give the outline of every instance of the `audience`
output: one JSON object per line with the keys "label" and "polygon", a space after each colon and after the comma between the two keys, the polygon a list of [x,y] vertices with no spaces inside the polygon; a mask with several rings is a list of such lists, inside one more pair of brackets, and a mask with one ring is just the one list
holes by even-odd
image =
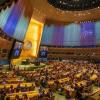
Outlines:
{"label": "audience", "polygon": [[[0,74],[1,72],[0,78],[4,78],[3,79],[2,83],[4,84],[8,84],[7,83],[6,79],[14,78],[18,78],[19,75],[22,76],[28,83],[29,81],[36,84],[34,85],[33,83],[29,88],[26,84],[23,88],[21,85],[21,82],[17,82],[17,87],[13,87],[13,85],[12,84],[9,88],[5,87],[0,89],[1,99],[0,100],[4,100],[2,98],[3,98],[7,95],[5,94],[9,94],[21,92],[33,91],[37,88],[39,88],[39,95],[38,99],[41,100],[40,98],[42,98],[47,97],[48,99],[52,97],[56,91],[61,94],[65,93],[66,98],[70,99],[73,98],[77,98],[78,100],[82,100],[83,96],[83,93],[91,94],[93,91],[92,89],[94,85],[100,87],[100,65],[98,64],[88,63],[90,62],[84,61],[78,61],[66,60],[68,61],[63,61],[53,62],[48,65],[44,68],[40,68],[36,70],[32,71],[26,71],[17,69],[13,69],[12,74],[9,73],[5,74],[1,71]],[[29,100],[27,94],[23,94],[22,99],[23,100]],[[16,95],[15,100],[20,100],[20,99],[19,95]]]}
{"label": "audience", "polygon": [[[26,78],[24,79],[29,79],[33,81],[33,79],[36,84],[36,86],[41,86],[43,88],[49,88],[50,83],[51,81],[55,82],[53,83],[55,90],[60,91],[58,92],[63,92],[65,88],[66,90],[67,95],[65,96],[70,97],[71,95],[71,91],[75,91],[76,93],[76,95],[77,99],[80,94],[80,96],[79,100],[82,96],[82,92],[83,94],[84,92],[90,94],[88,93],[92,93],[92,87],[93,85],[100,86],[100,67],[98,65],[91,63],[90,63],[86,61],[77,61],[67,60],[69,61],[55,62],[54,62],[48,66],[44,68],[41,68],[32,72],[24,71],[20,71],[20,73],[18,73],[24,77]],[[61,79],[65,79],[66,78],[68,79],[65,81],[61,81]],[[17,75],[17,70],[16,73]]]}

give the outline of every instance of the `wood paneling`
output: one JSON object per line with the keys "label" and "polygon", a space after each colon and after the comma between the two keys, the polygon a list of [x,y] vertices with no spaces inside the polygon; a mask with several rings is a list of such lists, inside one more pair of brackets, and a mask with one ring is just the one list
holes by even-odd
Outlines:
{"label": "wood paneling", "polygon": [[52,6],[46,1],[48,0],[27,0],[28,2],[30,1],[32,5],[33,8],[33,12],[34,18],[38,20],[39,21],[44,21],[44,23],[46,19],[50,22],[52,22],[48,20],[52,20],[53,21],[52,23],[56,21],[58,24],[58,22],[67,23],[78,21],[94,20],[100,20],[100,8],[90,9],[92,10],[78,11],[65,11],[59,10]]}
{"label": "wood paneling", "polygon": [[95,47],[91,48],[66,48],[52,47],[48,47],[48,58],[52,59],[50,58],[56,58],[69,59],[69,58],[72,59],[77,59],[92,60],[100,60],[100,47],[97,47],[93,48]]}

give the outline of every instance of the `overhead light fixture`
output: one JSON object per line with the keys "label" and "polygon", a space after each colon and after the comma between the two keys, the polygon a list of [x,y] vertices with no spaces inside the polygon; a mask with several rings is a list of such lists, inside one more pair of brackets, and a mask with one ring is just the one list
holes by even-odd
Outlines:
{"label": "overhead light fixture", "polygon": [[0,12],[3,8],[4,9],[12,5],[13,2],[17,3],[16,2],[19,0],[0,0]]}
{"label": "overhead light fixture", "polygon": [[48,0],[48,3],[56,8],[58,8],[65,11],[67,10],[72,11],[80,11],[87,10],[95,8],[100,7],[100,0]]}

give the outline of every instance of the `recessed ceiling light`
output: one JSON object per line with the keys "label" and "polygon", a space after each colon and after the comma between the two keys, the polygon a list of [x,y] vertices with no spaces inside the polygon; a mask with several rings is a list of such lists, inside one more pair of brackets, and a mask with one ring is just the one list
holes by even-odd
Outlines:
{"label": "recessed ceiling light", "polygon": [[78,11],[87,10],[99,7],[100,5],[100,0],[48,0],[48,3],[56,8],[58,8],[65,11],[67,10],[74,11]]}

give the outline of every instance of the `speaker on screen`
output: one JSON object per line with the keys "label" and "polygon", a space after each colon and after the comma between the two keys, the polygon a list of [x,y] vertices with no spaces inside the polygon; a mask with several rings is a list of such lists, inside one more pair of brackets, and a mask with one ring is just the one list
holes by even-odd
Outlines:
{"label": "speaker on screen", "polygon": [[48,53],[48,48],[43,46],[40,47],[39,57],[39,61],[42,62],[46,62],[47,61]]}
{"label": "speaker on screen", "polygon": [[47,48],[45,47],[41,47],[40,50],[39,57],[42,58],[47,58],[48,52]]}
{"label": "speaker on screen", "polygon": [[12,52],[12,58],[16,58],[20,57],[21,51],[22,51],[23,43],[21,42],[16,41]]}

